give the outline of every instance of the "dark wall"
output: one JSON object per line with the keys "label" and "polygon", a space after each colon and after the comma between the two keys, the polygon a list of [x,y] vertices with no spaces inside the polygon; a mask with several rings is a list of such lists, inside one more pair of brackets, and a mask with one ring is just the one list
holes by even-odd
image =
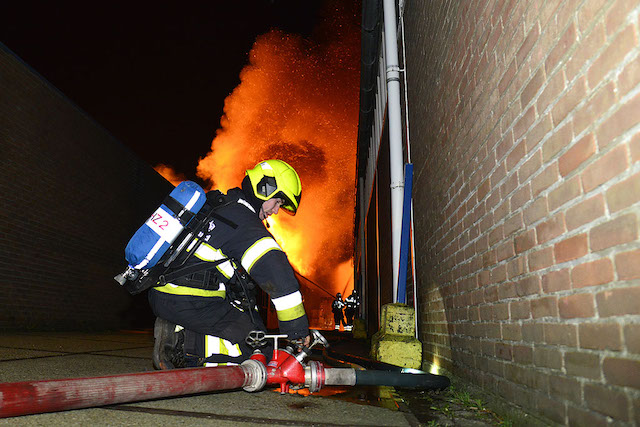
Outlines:
{"label": "dark wall", "polygon": [[380,264],[379,269],[380,291],[380,301],[382,306],[393,302],[393,273],[392,256],[391,213],[391,197],[390,190],[391,186],[390,167],[389,169],[390,157],[389,136],[386,126],[382,136],[378,160],[378,166],[376,180],[377,180],[378,200],[377,199],[379,250]]}
{"label": "dark wall", "polygon": [[0,287],[0,330],[53,329],[57,330],[104,329],[135,326],[148,321],[146,304],[129,296],[112,278],[125,267],[124,247],[132,234],[172,188],[170,184],[35,72],[17,58],[4,46],[0,45]]}
{"label": "dark wall", "polygon": [[389,162],[389,147],[388,134],[384,132],[381,141],[378,158],[378,167],[373,186],[371,200],[368,207],[366,221],[367,263],[366,279],[367,291],[366,295],[367,313],[367,326],[369,333],[373,333],[380,327],[379,322],[380,311],[382,306],[393,302],[393,294],[392,279],[393,273],[391,260],[392,256],[390,219],[391,219],[390,175]]}
{"label": "dark wall", "polygon": [[367,328],[370,334],[379,329],[379,315],[380,311],[379,304],[379,287],[378,264],[378,247],[377,224],[377,211],[376,207],[377,199],[376,195],[378,190],[377,180],[375,180],[373,186],[373,195],[367,211],[366,222],[366,241],[367,245],[366,252],[366,273],[365,282],[366,288],[365,293]]}

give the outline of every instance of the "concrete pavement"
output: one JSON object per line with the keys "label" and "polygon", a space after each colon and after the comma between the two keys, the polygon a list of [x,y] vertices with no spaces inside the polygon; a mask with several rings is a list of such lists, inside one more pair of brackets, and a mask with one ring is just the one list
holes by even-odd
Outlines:
{"label": "concrete pavement", "polygon": [[[326,388],[314,395],[296,394],[282,395],[271,388],[251,394],[241,390],[209,393],[93,408],[1,419],[0,425],[38,426],[43,425],[157,425],[191,425],[248,426],[252,425],[357,426],[408,426],[417,424],[416,418],[409,412],[397,409],[403,405],[393,400],[393,395],[375,396],[371,389],[353,387],[348,390]],[[122,331],[115,333],[16,333],[0,335],[0,382],[10,382],[103,376],[137,372],[153,371],[151,360],[153,337],[151,331]]]}

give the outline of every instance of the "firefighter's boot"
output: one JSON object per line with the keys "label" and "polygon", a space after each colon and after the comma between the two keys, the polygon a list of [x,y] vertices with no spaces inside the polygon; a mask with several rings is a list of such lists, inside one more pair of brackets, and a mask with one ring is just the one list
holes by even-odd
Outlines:
{"label": "firefighter's boot", "polygon": [[154,335],[155,341],[153,355],[153,363],[155,368],[159,370],[167,370],[185,367],[184,348],[184,330],[180,327],[176,327],[176,325],[164,319],[158,317],[155,322],[154,331]]}

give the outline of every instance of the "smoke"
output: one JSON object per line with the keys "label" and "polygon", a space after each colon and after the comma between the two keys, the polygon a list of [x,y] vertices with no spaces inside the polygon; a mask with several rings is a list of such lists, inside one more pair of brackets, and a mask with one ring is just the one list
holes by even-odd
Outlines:
{"label": "smoke", "polygon": [[249,63],[240,74],[241,84],[225,99],[224,115],[208,154],[200,160],[197,169],[198,176],[211,183],[211,187],[225,191],[240,184],[246,170],[267,159],[278,158],[292,165],[300,175],[303,186],[301,205],[296,216],[279,215],[270,221],[272,232],[287,254],[295,269],[332,292],[339,287],[341,292],[348,277],[335,278],[333,274],[339,265],[351,260],[353,249],[353,225],[356,179],[355,169],[358,113],[360,33],[358,5],[351,2],[330,2],[324,11],[326,17],[309,39],[275,30],[258,37],[249,55]]}

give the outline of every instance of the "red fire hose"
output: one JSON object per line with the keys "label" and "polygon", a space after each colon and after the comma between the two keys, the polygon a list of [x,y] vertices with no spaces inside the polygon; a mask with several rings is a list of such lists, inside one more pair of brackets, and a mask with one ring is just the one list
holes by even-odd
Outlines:
{"label": "red fire hose", "polygon": [[238,366],[225,366],[214,368],[197,368],[139,373],[100,377],[21,382],[0,384],[0,418],[98,406],[221,390],[230,390],[240,388],[250,391],[261,389],[266,383],[265,366],[258,362],[249,360]]}
{"label": "red fire hose", "polygon": [[0,384],[0,418],[108,405],[221,390],[243,389],[247,391],[261,390],[266,384],[279,385],[282,393],[287,393],[290,384],[304,384],[312,392],[319,391],[324,385],[385,385],[431,389],[442,389],[449,386],[449,378],[425,373],[421,375],[404,374],[399,372],[357,371],[351,368],[326,368],[322,363],[314,361],[304,362],[312,346],[325,339],[314,330],[315,343],[295,354],[290,346],[285,351],[277,348],[277,336],[270,336],[275,339],[273,356],[268,364],[264,355],[257,350],[250,359],[237,366],[227,366],[170,370],[99,377],[6,383]]}

